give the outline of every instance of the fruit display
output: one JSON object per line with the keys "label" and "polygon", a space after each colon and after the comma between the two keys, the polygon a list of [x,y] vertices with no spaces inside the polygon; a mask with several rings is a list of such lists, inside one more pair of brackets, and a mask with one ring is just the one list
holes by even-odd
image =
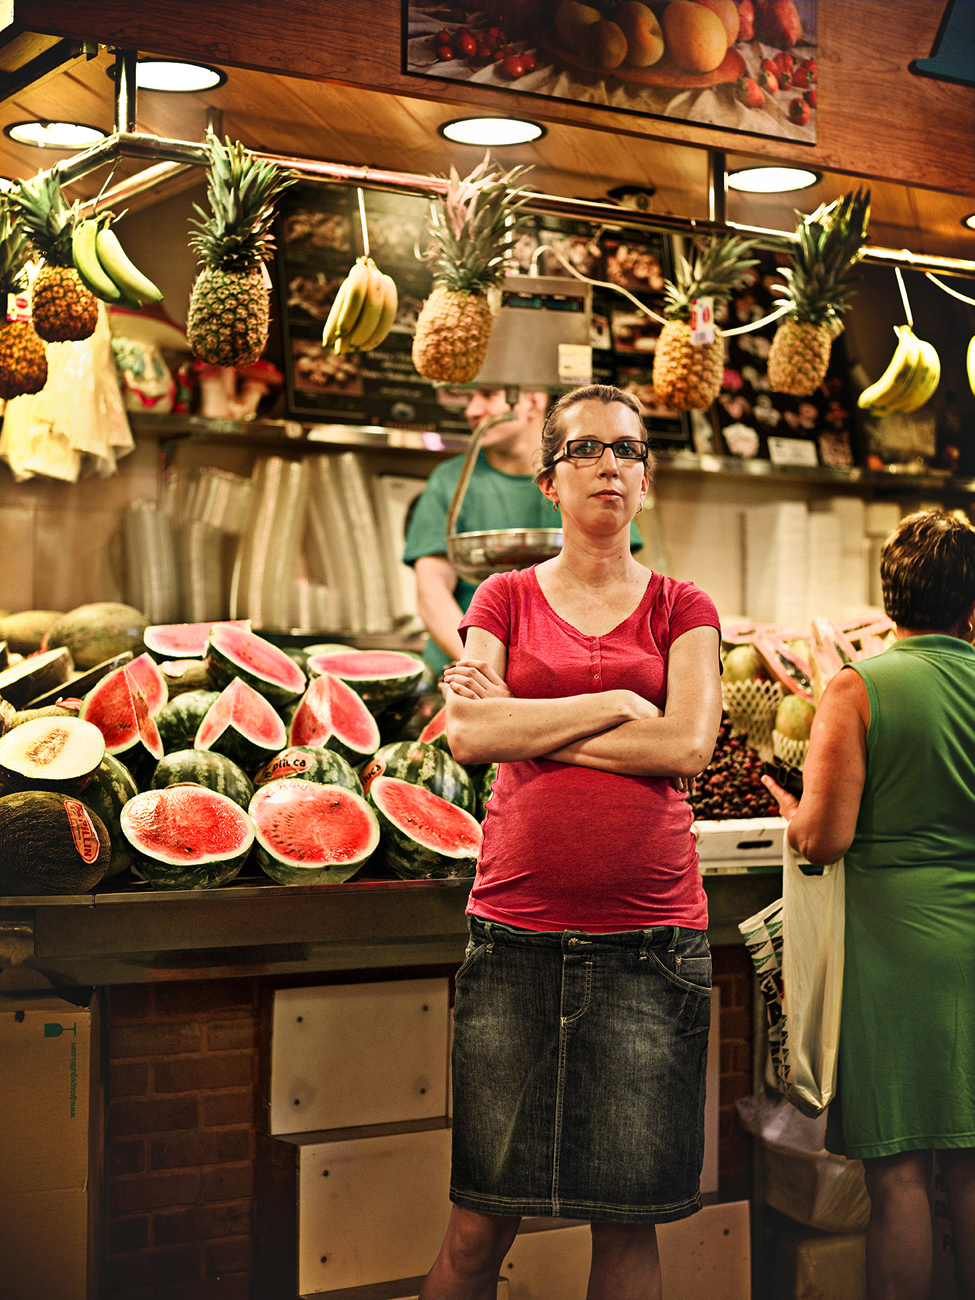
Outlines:
{"label": "fruit display", "polygon": [[324,325],[322,340],[323,346],[332,348],[336,353],[372,351],[386,339],[395,320],[398,304],[398,290],[391,276],[381,272],[371,257],[360,257],[355,263],[338,290]]}
{"label": "fruit display", "polygon": [[660,403],[676,410],[704,410],[714,402],[720,392],[725,360],[725,338],[716,325],[712,342],[696,343],[691,340],[692,301],[706,296],[724,302],[743,283],[747,270],[758,263],[746,257],[753,245],[751,241],[729,236],[712,239],[694,255],[693,263],[679,256],[674,281],[666,281],[664,314],[667,320],[658,338],[654,354],[652,381],[655,394]]}
{"label": "fruit display", "polygon": [[115,214],[103,212],[76,221],[72,235],[71,246],[72,262],[82,281],[94,296],[111,305],[122,305],[134,308],[162,301],[163,295],[160,289],[138,269],[126,254],[112,226]]}
{"label": "fruit display", "polygon": [[528,196],[517,183],[527,169],[518,166],[505,173],[487,158],[463,180],[452,167],[445,195],[433,205],[427,257],[431,264],[434,288],[419,312],[412,350],[413,363],[419,375],[437,382],[460,384],[474,380],[485,359],[493,317],[487,291],[501,284],[504,274],[506,257],[525,226],[521,210]]}
{"label": "fruit display", "polygon": [[711,820],[748,817],[778,816],[777,804],[760,780],[766,768],[761,758],[733,729],[730,719],[724,714],[711,761],[700,776],[696,778],[688,798],[696,818]]}
{"label": "fruit display", "polygon": [[197,231],[190,242],[203,264],[191,290],[186,334],[195,357],[210,364],[244,369],[258,360],[267,342],[269,327],[269,282],[265,262],[275,246],[271,232],[276,197],[296,179],[269,162],[261,161],[239,143],[221,142],[211,131],[207,138],[209,215],[195,204],[199,217],[191,222]]}
{"label": "fruit display", "polygon": [[910,323],[893,327],[898,341],[891,360],[880,378],[861,392],[858,399],[858,406],[868,414],[877,417],[915,412],[929,400],[937,389],[941,373],[940,359],[934,345],[917,337]]}
{"label": "fruit display", "polygon": [[94,333],[98,317],[98,302],[75,269],[72,252],[74,230],[80,219],[78,203],[67,205],[55,170],[28,180],[17,180],[8,191],[8,199],[24,226],[31,244],[42,259],[31,286],[31,315],[34,328],[39,337],[47,342],[76,341],[88,338]]}
{"label": "fruit display", "polygon": [[849,308],[856,281],[852,271],[861,257],[870,216],[870,193],[858,190],[819,208],[809,216],[801,217],[796,230],[796,249],[781,274],[785,283],[772,291],[788,305],[788,311],[776,330],[767,359],[768,375],[773,390],[801,397],[813,394],[825,378],[834,337],[842,330],[842,316]]}
{"label": "fruit display", "polygon": [[[40,392],[47,380],[48,368],[45,346],[30,321],[8,320],[4,311],[0,331],[0,399],[5,401],[22,395]],[[5,303],[8,295],[22,293],[25,285],[25,265],[27,258],[27,240],[22,223],[5,197],[0,203],[0,292]]]}

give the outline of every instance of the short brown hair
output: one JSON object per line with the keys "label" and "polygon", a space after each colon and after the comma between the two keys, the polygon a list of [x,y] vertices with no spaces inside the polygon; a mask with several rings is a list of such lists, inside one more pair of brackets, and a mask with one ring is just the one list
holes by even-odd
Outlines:
{"label": "short brown hair", "polygon": [[[563,394],[549,410],[542,432],[540,449],[537,454],[538,467],[534,480],[539,483],[550,476],[565,437],[564,422],[565,412],[573,406],[583,401],[599,401],[606,405],[617,402],[632,410],[643,425],[644,411],[637,398],[621,389],[610,385],[587,385]],[[651,450],[646,467],[647,474],[652,478],[656,460]]]}
{"label": "short brown hair", "polygon": [[970,612],[975,601],[975,529],[966,521],[944,510],[916,512],[905,517],[885,542],[881,552],[880,569],[885,612],[901,627],[909,629],[928,629],[941,632],[953,628]]}

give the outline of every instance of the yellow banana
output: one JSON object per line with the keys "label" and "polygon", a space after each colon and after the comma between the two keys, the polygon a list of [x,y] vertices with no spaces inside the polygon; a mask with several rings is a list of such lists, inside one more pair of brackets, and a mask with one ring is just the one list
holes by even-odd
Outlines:
{"label": "yellow banana", "polygon": [[109,225],[98,230],[95,243],[98,260],[105,272],[118,288],[122,296],[140,303],[155,303],[162,300],[163,295],[156,285],[137,268],[126,255],[117,237]]}
{"label": "yellow banana", "polygon": [[119,288],[102,267],[96,252],[96,240],[101,220],[93,218],[87,218],[77,222],[72,234],[71,249],[73,263],[83,283],[95,296],[110,304],[120,303],[124,295]]}
{"label": "yellow banana", "polygon": [[908,325],[895,326],[898,342],[891,360],[881,377],[861,393],[858,399],[858,406],[876,416],[883,416],[894,412],[909,389],[922,364],[920,341]]}
{"label": "yellow banana", "polygon": [[360,258],[354,264],[347,277],[347,288],[335,331],[337,339],[347,339],[357,321],[366,299],[369,281],[369,270],[364,258]]}
{"label": "yellow banana", "polygon": [[973,336],[968,345],[966,360],[968,381],[973,394],[975,394],[975,336]]}
{"label": "yellow banana", "polygon": [[374,332],[360,347],[360,351],[371,351],[380,345],[386,338],[395,320],[398,307],[398,293],[396,285],[391,277],[384,274],[382,278],[384,293],[384,302],[379,322]]}
{"label": "yellow banana", "polygon": [[383,274],[370,259],[367,263],[369,278],[365,301],[359,316],[348,336],[347,341],[352,350],[360,349],[363,343],[374,334],[381,318],[385,300],[385,286],[383,280]]}
{"label": "yellow banana", "polygon": [[349,281],[346,277],[342,282],[337,291],[323,328],[322,344],[326,347],[332,347],[335,343],[337,335],[337,326],[343,310],[345,297],[348,291]]}
{"label": "yellow banana", "polygon": [[938,386],[940,380],[941,370],[940,357],[931,342],[920,340],[920,346],[922,361],[919,374],[912,383],[905,397],[898,407],[899,412],[908,413],[916,411],[932,397]]}

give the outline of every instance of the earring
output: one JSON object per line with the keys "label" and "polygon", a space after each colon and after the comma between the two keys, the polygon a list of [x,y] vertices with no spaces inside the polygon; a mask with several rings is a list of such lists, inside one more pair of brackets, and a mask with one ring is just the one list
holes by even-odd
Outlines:
{"label": "earring", "polygon": [[554,512],[558,512],[560,508],[559,502],[555,501],[552,508]]}
{"label": "earring", "polygon": [[644,498],[641,497],[637,512],[636,513],[642,512],[644,505]]}

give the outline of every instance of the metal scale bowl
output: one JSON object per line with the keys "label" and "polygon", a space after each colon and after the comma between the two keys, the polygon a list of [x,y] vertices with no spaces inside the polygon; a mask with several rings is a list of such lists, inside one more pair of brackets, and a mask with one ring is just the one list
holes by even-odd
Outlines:
{"label": "metal scale bowl", "polygon": [[463,466],[447,513],[447,555],[455,571],[470,582],[478,583],[492,574],[525,568],[557,555],[562,548],[563,534],[560,528],[497,529],[463,533],[456,533],[456,525],[485,433],[494,425],[514,419],[514,411],[488,416],[478,424],[471,435]]}

